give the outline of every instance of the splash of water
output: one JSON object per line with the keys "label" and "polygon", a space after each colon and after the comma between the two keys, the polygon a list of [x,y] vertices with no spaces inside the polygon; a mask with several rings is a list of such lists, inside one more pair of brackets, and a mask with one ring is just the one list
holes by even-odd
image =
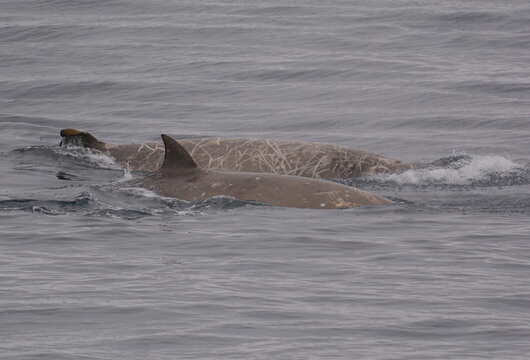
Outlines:
{"label": "splash of water", "polygon": [[474,183],[487,181],[494,175],[513,172],[521,169],[521,166],[513,161],[504,157],[496,155],[490,156],[474,156],[469,160],[457,167],[435,168],[431,168],[408,170],[402,173],[394,174],[380,175],[380,180],[388,182],[389,181],[402,185],[444,184],[449,185],[470,185]]}
{"label": "splash of water", "polygon": [[94,165],[100,168],[107,169],[118,170],[123,168],[118,164],[117,164],[113,158],[101,152],[75,146],[68,146],[55,149],[55,151],[58,155],[72,157],[84,162]]}

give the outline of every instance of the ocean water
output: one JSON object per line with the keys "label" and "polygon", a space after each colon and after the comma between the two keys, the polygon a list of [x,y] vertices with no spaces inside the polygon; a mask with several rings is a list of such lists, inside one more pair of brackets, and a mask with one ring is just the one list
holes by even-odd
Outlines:
{"label": "ocean water", "polygon": [[[530,39],[530,4],[526,1],[467,1],[219,0],[203,1],[167,0],[0,0],[0,359],[527,359],[530,352]],[[133,176],[104,156],[59,148],[59,129],[68,127],[88,130],[109,143],[157,141],[161,132],[181,136],[249,137],[326,142],[378,153],[408,162],[428,161],[463,154],[471,160],[445,169],[410,170],[405,173],[341,180],[396,200],[389,206],[324,211],[281,208],[245,203],[222,197],[192,204],[123,185]],[[68,174],[69,181],[57,178],[60,172]]]}

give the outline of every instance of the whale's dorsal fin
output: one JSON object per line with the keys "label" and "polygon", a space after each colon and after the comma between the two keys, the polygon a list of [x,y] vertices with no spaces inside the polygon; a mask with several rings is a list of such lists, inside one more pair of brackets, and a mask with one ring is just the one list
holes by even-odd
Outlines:
{"label": "whale's dorsal fin", "polygon": [[161,136],[165,146],[165,152],[164,161],[162,166],[159,170],[170,170],[189,169],[193,169],[198,167],[194,160],[185,148],[175,140],[168,135],[162,134]]}

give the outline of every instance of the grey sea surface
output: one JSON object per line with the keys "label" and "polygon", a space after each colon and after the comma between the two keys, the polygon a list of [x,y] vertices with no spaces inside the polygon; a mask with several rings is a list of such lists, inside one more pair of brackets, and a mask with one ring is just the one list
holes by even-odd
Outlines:
{"label": "grey sea surface", "polygon": [[[526,1],[353,1],[327,0],[281,1],[0,0],[0,359],[527,359],[530,352],[530,61],[530,3]],[[450,168],[418,170],[340,181],[393,199],[394,205],[343,210],[302,210],[253,204],[222,197],[191,203],[128,187],[124,181],[140,174],[129,174],[103,155],[58,147],[60,128],[87,129],[105,141],[116,143],[158,141],[160,135],[287,139],[332,143],[382,154],[408,162],[429,161],[464,154],[471,160]]]}

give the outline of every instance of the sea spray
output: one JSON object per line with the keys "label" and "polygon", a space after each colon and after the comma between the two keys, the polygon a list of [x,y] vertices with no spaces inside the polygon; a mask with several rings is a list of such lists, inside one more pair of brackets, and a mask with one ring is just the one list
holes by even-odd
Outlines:
{"label": "sea spray", "polygon": [[433,184],[456,185],[469,185],[476,183],[487,181],[493,175],[512,172],[522,168],[520,165],[509,159],[501,156],[495,155],[487,156],[477,155],[471,157],[471,159],[460,166],[455,166],[443,168],[429,168],[408,170],[402,173],[379,175],[378,179],[387,182],[394,182],[400,185],[426,185]]}

